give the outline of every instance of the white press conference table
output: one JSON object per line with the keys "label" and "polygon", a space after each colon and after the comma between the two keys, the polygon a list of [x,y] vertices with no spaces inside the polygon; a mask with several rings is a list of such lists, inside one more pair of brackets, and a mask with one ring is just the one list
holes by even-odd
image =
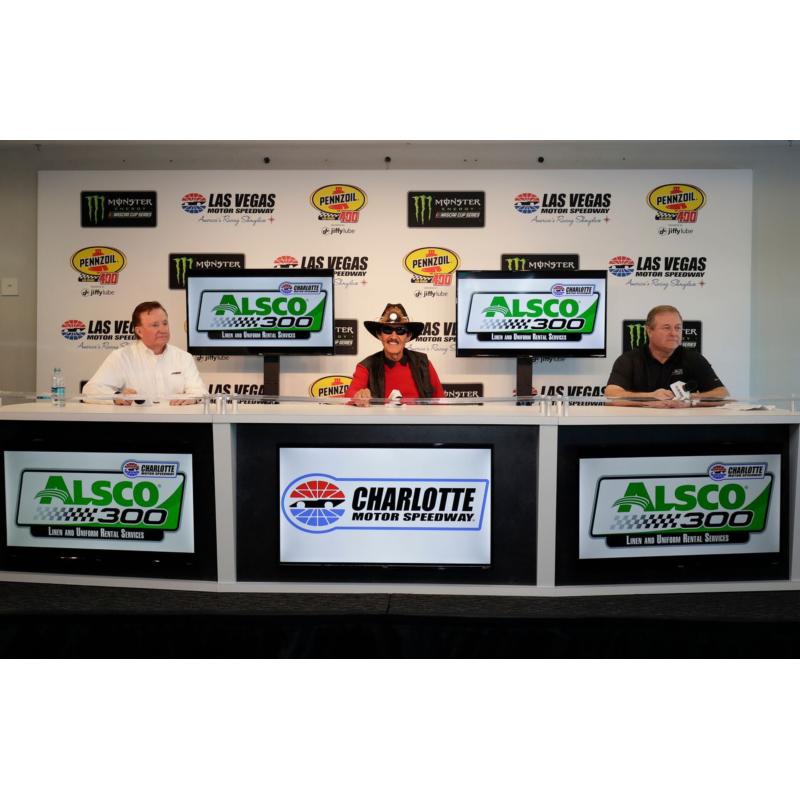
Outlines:
{"label": "white press conference table", "polygon": [[[800,414],[789,400],[770,407],[736,402],[725,406],[678,408],[623,407],[537,399],[529,405],[518,405],[515,401],[449,402],[393,405],[375,404],[363,409],[337,402],[291,399],[272,404],[256,403],[218,398],[202,405],[170,406],[166,403],[129,406],[93,405],[71,402],[59,409],[43,401],[0,406],[0,430],[15,431],[58,430],[110,422],[121,429],[140,424],[210,426],[213,448],[217,580],[212,581],[29,572],[0,570],[0,580],[9,581],[232,592],[333,593],[399,593],[461,595],[554,596],[651,593],[756,591],[800,589],[800,548],[796,547],[800,493],[799,451]],[[322,442],[327,432],[346,424],[357,441],[359,426],[398,427],[413,436],[414,426],[454,426],[451,430],[511,426],[523,432],[535,426],[538,444],[536,480],[529,485],[536,494],[535,580],[524,583],[458,583],[437,581],[434,571],[429,581],[331,580],[241,580],[237,578],[237,439],[258,426],[267,430],[276,425],[314,431]],[[607,439],[608,455],[614,455],[615,436],[636,437],[637,433],[658,430],[679,432],[690,439],[693,430],[709,441],[725,442],[736,431],[746,434],[749,426],[780,426],[788,456],[787,505],[788,576],[780,579],[583,583],[577,586],[557,580],[557,509],[560,438],[579,436],[582,429]],[[94,443],[96,451],[111,442]]]}

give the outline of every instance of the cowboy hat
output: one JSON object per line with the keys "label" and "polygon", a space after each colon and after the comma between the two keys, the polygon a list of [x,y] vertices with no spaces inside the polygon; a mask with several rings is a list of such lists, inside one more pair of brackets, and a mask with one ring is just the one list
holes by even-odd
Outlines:
{"label": "cowboy hat", "polygon": [[424,323],[420,322],[411,322],[408,317],[407,313],[402,304],[398,303],[388,303],[378,320],[363,321],[365,328],[374,336],[378,339],[382,327],[386,326],[397,327],[405,327],[408,331],[411,339],[418,337],[422,332],[424,328]]}

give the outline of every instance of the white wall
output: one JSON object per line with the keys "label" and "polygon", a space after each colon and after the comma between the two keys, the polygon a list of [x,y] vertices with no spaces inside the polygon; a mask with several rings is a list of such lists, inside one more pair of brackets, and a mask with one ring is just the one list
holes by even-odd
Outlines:
{"label": "white wall", "polygon": [[800,184],[798,149],[790,142],[411,142],[187,143],[42,143],[39,148],[32,143],[0,143],[0,277],[17,277],[20,289],[19,297],[0,297],[0,390],[35,390],[36,286],[36,178],[39,170],[68,169],[358,169],[536,169],[541,156],[543,169],[749,168],[753,170],[753,240],[751,364],[751,392],[754,396],[800,394],[800,353],[793,344],[800,339],[800,321],[793,307],[800,296],[800,274],[797,251],[800,217],[796,200]]}

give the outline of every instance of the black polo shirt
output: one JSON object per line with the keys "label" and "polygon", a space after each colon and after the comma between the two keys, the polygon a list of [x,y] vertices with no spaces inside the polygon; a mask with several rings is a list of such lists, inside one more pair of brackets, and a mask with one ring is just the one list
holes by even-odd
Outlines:
{"label": "black polo shirt", "polygon": [[708,362],[698,351],[679,346],[663,365],[650,354],[649,346],[645,343],[642,347],[625,352],[615,361],[607,383],[617,385],[629,392],[651,392],[660,388],[669,389],[671,384],[677,381],[683,381],[690,392],[705,392],[724,385]]}

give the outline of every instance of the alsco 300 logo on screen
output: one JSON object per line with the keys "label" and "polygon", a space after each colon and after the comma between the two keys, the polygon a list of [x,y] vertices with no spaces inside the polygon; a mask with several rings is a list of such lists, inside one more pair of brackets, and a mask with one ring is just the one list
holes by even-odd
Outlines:
{"label": "alsco 300 logo on screen", "polygon": [[344,478],[323,474],[306,474],[291,481],[281,497],[281,510],[286,520],[295,528],[305,533],[322,534],[338,530],[369,530],[384,529],[399,530],[476,531],[481,529],[488,493],[488,480],[456,479],[350,478]]}
{"label": "alsco 300 logo on screen", "polygon": [[360,218],[360,211],[367,203],[367,197],[364,191],[358,187],[345,184],[334,184],[321,187],[315,190],[310,197],[310,204],[319,211],[318,220],[344,223],[358,223]]}
{"label": "alsco 300 logo on screen", "polygon": [[746,543],[752,534],[757,534],[765,529],[769,512],[773,480],[766,463],[736,463],[714,462],[708,466],[705,474],[658,476],[626,476],[602,477],[598,480],[590,533],[591,537],[604,537],[609,547],[729,544]]}
{"label": "alsco 300 logo on screen", "polygon": [[185,475],[178,472],[176,463],[155,463],[126,460],[118,471],[84,471],[64,469],[51,470],[25,469],[21,473],[16,520],[16,525],[29,526],[32,536],[59,538],[162,541],[165,533],[179,529],[183,503]]}
{"label": "alsco 300 logo on screen", "polygon": [[658,186],[647,195],[647,204],[656,211],[655,220],[662,222],[687,223],[695,223],[698,219],[698,211],[706,204],[706,195],[700,188],[687,184],[676,183]]}
{"label": "alsco 300 logo on screen", "polygon": [[207,332],[210,339],[302,339],[322,330],[327,300],[327,292],[321,288],[321,284],[312,281],[305,283],[284,281],[276,291],[248,291],[232,292],[207,290],[202,293],[198,315],[197,331]]}
{"label": "alsco 300 logo on screen", "polygon": [[578,341],[584,335],[594,332],[600,297],[592,285],[565,285],[556,283],[550,287],[550,292],[508,293],[476,292],[472,295],[466,329],[467,333],[476,334],[480,340],[493,340],[499,337],[523,336],[545,341]]}
{"label": "alsco 300 logo on screen", "polygon": [[112,247],[98,246],[89,246],[81,249],[72,255],[71,265],[79,274],[78,282],[88,282],[104,284],[114,284],[118,282],[119,272],[126,266],[127,260],[123,252]]}
{"label": "alsco 300 logo on screen", "polygon": [[443,247],[429,246],[416,249],[405,256],[403,263],[404,267],[415,276],[411,278],[411,283],[430,283],[434,285],[446,286],[452,283],[452,274],[458,267],[460,263],[459,256],[453,251]]}

